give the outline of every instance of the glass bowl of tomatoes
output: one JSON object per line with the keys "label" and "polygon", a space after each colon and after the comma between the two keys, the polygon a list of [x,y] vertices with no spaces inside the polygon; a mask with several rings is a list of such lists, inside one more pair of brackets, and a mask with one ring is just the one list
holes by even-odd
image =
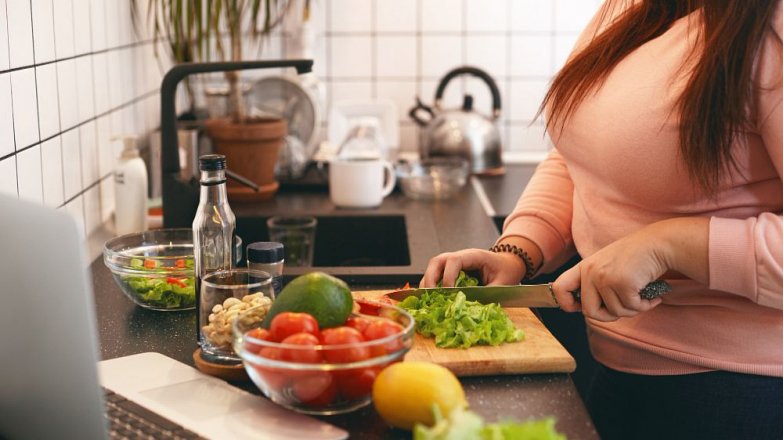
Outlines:
{"label": "glass bowl of tomatoes", "polygon": [[[235,352],[239,355],[250,378],[263,394],[276,403],[299,412],[317,415],[331,415],[349,412],[365,406],[371,402],[372,388],[375,378],[388,365],[401,361],[412,345],[414,330],[414,319],[404,310],[394,305],[378,304],[370,314],[353,312],[342,326],[320,329],[317,322],[311,315],[304,313],[283,312],[275,316],[266,328],[256,320],[244,320],[241,313],[233,323],[233,343]],[[254,310],[250,309],[244,313],[252,314]]]}

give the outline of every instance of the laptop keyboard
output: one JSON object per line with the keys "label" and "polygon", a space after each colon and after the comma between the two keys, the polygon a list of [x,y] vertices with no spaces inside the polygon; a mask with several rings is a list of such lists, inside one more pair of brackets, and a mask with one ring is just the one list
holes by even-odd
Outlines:
{"label": "laptop keyboard", "polygon": [[103,388],[106,406],[106,416],[109,423],[109,430],[110,438],[115,439],[203,439],[199,435],[166,418],[159,415],[142,406],[119,395],[108,389]]}

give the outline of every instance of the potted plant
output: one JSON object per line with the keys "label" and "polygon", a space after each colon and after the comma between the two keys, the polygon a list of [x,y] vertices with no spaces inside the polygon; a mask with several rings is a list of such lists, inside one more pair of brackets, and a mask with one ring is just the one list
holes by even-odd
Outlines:
{"label": "potted plant", "polygon": [[[257,41],[281,24],[293,0],[134,0],[132,4],[132,16],[138,24],[146,8],[146,19],[153,32],[153,38],[168,42],[167,47],[174,62],[207,61],[242,61],[243,38],[248,37]],[[228,85],[227,117],[208,119],[204,124],[208,135],[212,139],[216,152],[226,155],[232,170],[257,184],[261,190],[255,191],[233,182],[229,182],[229,196],[234,200],[252,200],[269,197],[277,190],[278,185],[274,177],[274,168],[287,131],[285,120],[278,118],[253,118],[248,116],[238,72],[225,72]],[[192,109],[195,101],[192,88],[186,83]],[[223,41],[224,36],[228,44]]]}

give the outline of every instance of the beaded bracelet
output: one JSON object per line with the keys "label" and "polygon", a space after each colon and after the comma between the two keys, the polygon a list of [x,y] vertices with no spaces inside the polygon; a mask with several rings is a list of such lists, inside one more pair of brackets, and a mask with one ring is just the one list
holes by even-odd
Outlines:
{"label": "beaded bracelet", "polygon": [[532,259],[524,250],[514,245],[503,243],[492,246],[489,250],[494,253],[505,252],[514,254],[522,260],[525,266],[526,270],[524,279],[531,279],[540,267],[534,267]]}

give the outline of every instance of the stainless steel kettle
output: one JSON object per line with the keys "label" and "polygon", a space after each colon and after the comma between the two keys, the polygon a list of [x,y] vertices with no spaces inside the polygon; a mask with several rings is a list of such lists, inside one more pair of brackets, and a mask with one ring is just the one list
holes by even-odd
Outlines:
{"label": "stainless steel kettle", "polygon": [[[462,156],[470,162],[472,173],[482,175],[500,175],[506,171],[502,159],[502,148],[499,131],[495,123],[500,114],[501,102],[499,90],[494,80],[484,71],[475,67],[465,66],[451,70],[441,80],[436,91],[433,107],[425,106],[417,96],[417,105],[410,110],[409,115],[422,129],[422,133],[420,149],[422,158],[441,156]],[[473,110],[473,97],[468,94],[464,95],[462,108],[441,110],[441,101],[446,87],[451,80],[462,75],[472,75],[484,81],[489,88],[492,96],[492,114],[490,118]]]}

